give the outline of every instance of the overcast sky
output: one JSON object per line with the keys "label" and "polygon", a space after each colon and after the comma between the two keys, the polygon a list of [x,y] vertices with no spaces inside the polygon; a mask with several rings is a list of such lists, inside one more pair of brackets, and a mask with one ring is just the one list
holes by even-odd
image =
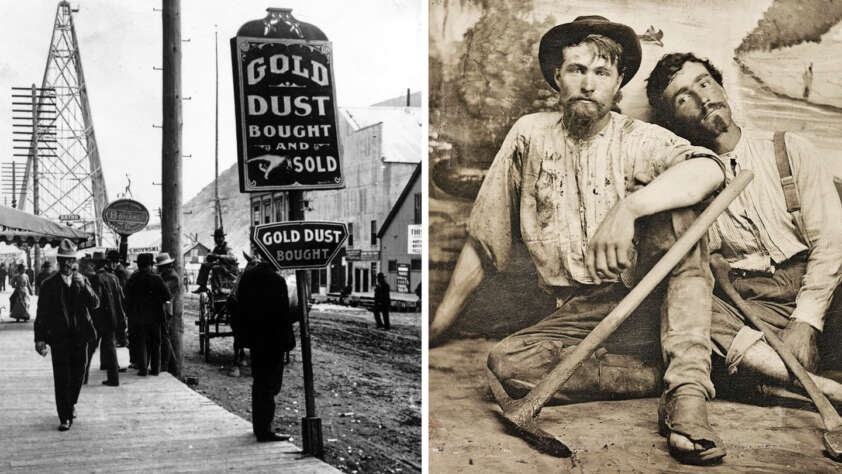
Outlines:
{"label": "overcast sky", "polygon": [[[192,157],[184,159],[184,202],[213,179],[214,133],[214,27],[219,26],[220,171],[237,161],[229,40],[244,22],[264,17],[266,7],[290,7],[295,18],[318,26],[333,43],[334,71],[339,107],[364,106],[386,99],[426,88],[426,18],[424,0],[287,0],[270,4],[265,0],[181,0],[183,45],[182,88],[184,97],[191,97],[183,103],[183,150]],[[126,172],[131,176],[133,195],[152,211],[160,205],[160,188],[151,183],[160,181],[161,130],[152,126],[161,124],[161,71],[152,69],[161,65],[161,21],[161,1],[127,0],[71,0],[71,6],[81,10],[73,15],[88,89],[96,135],[110,201],[126,186]],[[11,87],[39,84],[44,72],[57,1],[31,0],[3,0],[0,18],[0,84],[6,95],[0,102],[0,114],[7,118],[0,128],[0,141],[7,152],[2,162],[11,158]]]}

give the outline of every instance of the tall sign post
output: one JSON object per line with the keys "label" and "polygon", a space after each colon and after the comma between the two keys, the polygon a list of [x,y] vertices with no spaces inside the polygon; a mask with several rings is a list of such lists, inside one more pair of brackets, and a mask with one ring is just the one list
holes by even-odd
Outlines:
{"label": "tall sign post", "polygon": [[[341,152],[332,64],[332,47],[325,34],[316,26],[294,19],[289,8],[268,8],[266,18],[245,23],[230,41],[234,87],[238,150],[238,164],[241,192],[257,193],[273,191],[289,191],[289,217],[291,221],[304,221],[302,191],[344,188]],[[293,259],[299,254],[313,256],[314,248],[296,247],[299,243],[283,238],[275,244],[273,236],[273,250],[261,244],[257,233],[266,230],[258,225],[254,231],[255,244],[279,268],[295,268],[300,314],[301,347],[305,390],[306,416],[302,420],[303,452],[323,458],[321,420],[316,415],[309,330],[308,302],[309,298],[308,275],[304,268],[316,268],[299,260],[295,265],[282,264],[277,259],[291,250]],[[285,229],[300,233],[302,238],[311,224],[326,224],[321,235],[338,236],[330,231],[332,223],[299,223],[300,228]],[[331,245],[335,243],[311,241],[313,245]],[[332,252],[331,257],[337,252],[341,241]],[[319,247],[322,258],[326,247]]]}

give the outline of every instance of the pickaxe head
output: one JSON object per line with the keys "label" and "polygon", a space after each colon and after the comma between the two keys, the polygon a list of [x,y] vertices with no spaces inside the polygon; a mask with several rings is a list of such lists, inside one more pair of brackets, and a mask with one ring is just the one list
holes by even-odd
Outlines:
{"label": "pickaxe head", "polygon": [[526,441],[541,452],[557,457],[570,457],[573,453],[564,443],[553,435],[540,428],[536,422],[536,418],[540,411],[540,406],[535,410],[530,410],[523,401],[512,399],[505,390],[500,382],[491,370],[487,369],[488,382],[495,399],[503,410],[501,419],[509,430]]}

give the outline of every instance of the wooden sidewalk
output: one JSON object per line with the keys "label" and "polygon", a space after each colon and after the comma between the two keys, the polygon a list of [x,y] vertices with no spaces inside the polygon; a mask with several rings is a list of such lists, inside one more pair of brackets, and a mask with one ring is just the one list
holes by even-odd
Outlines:
{"label": "wooden sidewalk", "polygon": [[[315,458],[302,455],[299,447],[287,442],[257,443],[251,432],[251,424],[195,392],[170,375],[139,377],[131,370],[121,374],[120,387],[108,387],[101,384],[105,373],[99,370],[98,354],[94,355],[89,384],[83,387],[76,409],[77,418],[68,432],[57,432],[58,420],[55,406],[50,356],[43,358],[34,351],[32,322],[18,323],[9,320],[6,312],[0,320],[0,473],[55,472],[251,472],[339,473],[337,469]],[[126,349],[118,349],[121,365],[128,365]]]}

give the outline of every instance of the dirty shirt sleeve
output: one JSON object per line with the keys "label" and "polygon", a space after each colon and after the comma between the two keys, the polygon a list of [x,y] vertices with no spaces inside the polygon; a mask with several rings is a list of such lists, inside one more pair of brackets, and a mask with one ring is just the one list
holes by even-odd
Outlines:
{"label": "dirty shirt sleeve", "polygon": [[786,133],[785,138],[800,198],[802,217],[807,233],[808,244],[810,248],[806,272],[796,299],[796,307],[791,317],[808,323],[817,329],[822,331],[826,312],[829,306],[835,289],[842,279],[842,206],[830,172],[825,168],[823,158],[807,140],[794,134]]}
{"label": "dirty shirt sleeve", "polygon": [[488,170],[473,207],[468,225],[469,241],[480,255],[484,269],[492,268],[503,272],[510,261],[513,238],[520,238],[519,218],[521,175],[523,161],[528,153],[528,140],[523,119],[519,119],[514,125],[507,135]]}
{"label": "dirty shirt sleeve", "polygon": [[[689,159],[711,159],[720,167],[724,177],[726,171],[724,163],[716,154],[706,148],[692,145],[685,139],[662,127],[652,124],[638,122],[639,126],[630,134],[628,144],[633,160],[633,187],[628,191],[632,191],[647,184],[667,169],[679,163]],[[721,190],[722,186],[717,191]]]}

